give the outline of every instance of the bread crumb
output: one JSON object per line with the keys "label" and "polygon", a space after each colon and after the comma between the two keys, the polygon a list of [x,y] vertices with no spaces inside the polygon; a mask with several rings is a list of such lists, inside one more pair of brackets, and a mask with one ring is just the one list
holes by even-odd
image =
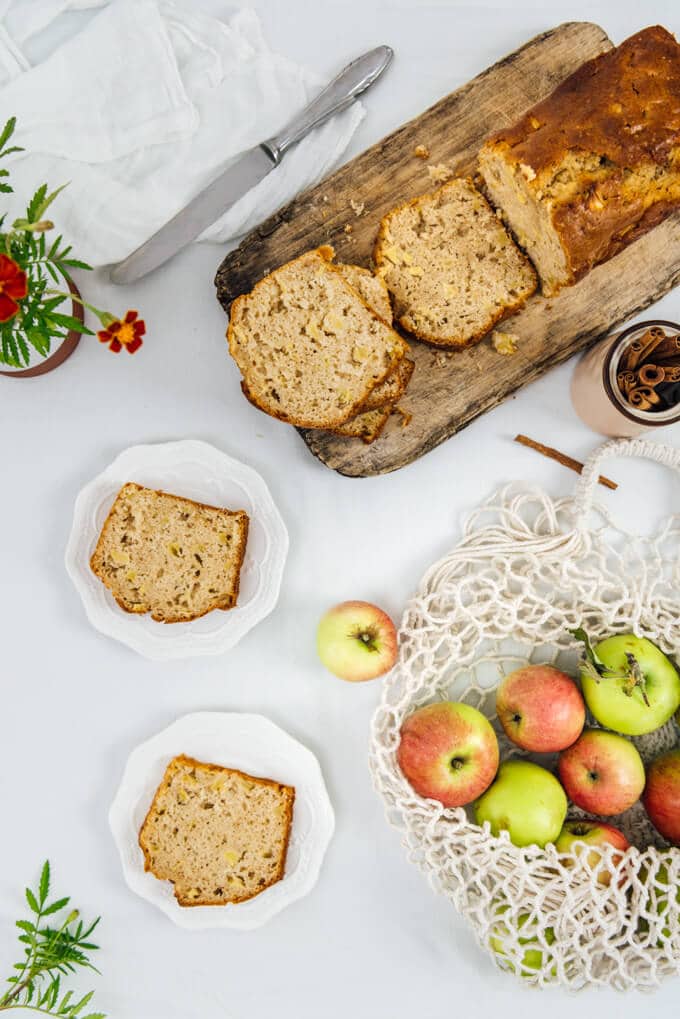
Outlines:
{"label": "bread crumb", "polygon": [[414,156],[418,158],[425,159],[429,158],[430,154],[428,147],[422,144],[417,144],[414,149]]}
{"label": "bread crumb", "polygon": [[353,232],[353,228],[351,224],[347,223],[344,227],[344,233],[346,234],[350,234]]}
{"label": "bread crumb", "polygon": [[350,199],[350,205],[355,214],[357,218],[361,216],[365,209],[365,202],[358,202],[353,199]]}
{"label": "bread crumb", "polygon": [[507,356],[515,354],[518,349],[519,336],[517,334],[504,332],[499,330],[493,330],[491,337],[491,342],[494,349],[497,353]]}
{"label": "bread crumb", "polygon": [[323,195],[322,197],[322,201],[325,203],[329,203],[329,198],[327,195]]}
{"label": "bread crumb", "polygon": [[442,352],[438,352],[433,355],[433,364],[437,367],[441,368],[447,366],[449,359],[449,354]]}
{"label": "bread crumb", "polygon": [[413,417],[412,413],[405,411],[398,405],[394,407],[394,412],[400,415],[401,418],[400,425],[401,428],[406,428],[411,422]]}
{"label": "bread crumb", "polygon": [[453,171],[448,165],[441,163],[443,164],[428,165],[427,169],[431,180],[437,184],[443,184],[453,177]]}

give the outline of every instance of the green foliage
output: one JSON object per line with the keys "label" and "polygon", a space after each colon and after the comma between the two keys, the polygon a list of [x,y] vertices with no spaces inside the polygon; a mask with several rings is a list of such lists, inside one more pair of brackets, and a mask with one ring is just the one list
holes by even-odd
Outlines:
{"label": "green foliage", "polygon": [[[5,217],[0,218],[0,252],[8,254],[27,275],[28,294],[19,304],[19,311],[8,321],[0,324],[0,362],[15,367],[24,367],[30,360],[30,347],[43,356],[49,353],[52,341],[62,341],[70,330],[92,335],[92,331],[78,320],[57,310],[69,297],[68,293],[52,290],[52,285],[68,288],[69,276],[72,269],[90,270],[90,266],[72,256],[72,247],[65,244],[61,235],[48,245],[46,234],[54,225],[43,217],[65,184],[48,194],[47,184],[42,184],[28,203],[25,216],[14,221],[10,230],[2,233]],[[0,133],[0,159],[21,150],[18,146],[8,146],[15,128],[15,118],[10,118]],[[9,170],[0,167],[0,192],[8,193],[13,190],[7,181]]]}
{"label": "green foliage", "polygon": [[49,901],[50,881],[50,866],[47,860],[42,869],[38,887],[35,891],[26,887],[25,896],[32,917],[16,921],[24,958],[13,966],[13,974],[7,978],[8,989],[4,994],[0,993],[0,1012],[27,1006],[42,1014],[70,1019],[105,1019],[104,1013],[84,1012],[93,997],[93,990],[78,999],[71,990],[62,991],[62,978],[76,972],[77,968],[97,971],[89,959],[89,953],[99,948],[89,940],[99,922],[99,918],[86,927],[76,910],[71,910],[57,927],[45,923],[45,919],[65,911],[71,900],[67,897]]}

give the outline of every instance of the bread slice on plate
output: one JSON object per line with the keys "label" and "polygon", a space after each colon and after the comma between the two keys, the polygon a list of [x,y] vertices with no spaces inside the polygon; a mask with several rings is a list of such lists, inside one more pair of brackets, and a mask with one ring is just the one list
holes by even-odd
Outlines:
{"label": "bread slice on plate", "polygon": [[251,293],[237,298],[232,305],[228,334],[229,348],[243,376],[242,389],[247,398],[264,412],[300,427],[333,429],[361,411],[371,392],[382,383],[406,354],[408,346],[398,334],[368,307],[357,291],[332,264],[333,248],[323,246],[286,264],[257,283]]}
{"label": "bread slice on plate", "polygon": [[133,483],[127,483],[120,490],[104,524],[90,562],[91,568],[125,611],[142,614],[150,612],[155,621],[169,623],[191,621],[215,609],[229,610],[237,604],[241,570],[246,548],[249,519],[245,512],[209,506]]}
{"label": "bread slice on plate", "polygon": [[396,320],[406,330],[421,340],[441,347],[461,348],[480,340],[498,321],[522,307],[538,285],[534,271],[486,200],[469,179],[455,178],[438,189],[399,206],[387,214],[381,222],[374,253],[377,274],[382,277],[393,296]]}
{"label": "bread slice on plate", "polygon": [[181,754],[170,761],[139,833],[139,844],[144,856],[144,868],[156,877],[173,883],[175,897],[181,906],[220,905],[243,902],[254,897],[283,878],[292,822],[295,791],[293,787],[269,779],[254,777],[234,769],[201,762]]}

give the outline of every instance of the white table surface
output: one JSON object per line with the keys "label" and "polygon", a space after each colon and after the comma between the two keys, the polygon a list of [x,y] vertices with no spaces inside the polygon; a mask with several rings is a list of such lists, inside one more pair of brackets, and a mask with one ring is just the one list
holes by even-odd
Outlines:
{"label": "white table surface", "polygon": [[[207,245],[191,247],[159,274],[121,293],[99,278],[88,280],[87,295],[101,306],[138,307],[148,323],[148,339],[139,355],[115,357],[88,338],[69,362],[47,378],[22,382],[0,379],[2,619],[0,950],[3,974],[14,955],[12,921],[22,914],[21,886],[35,879],[44,857],[52,859],[56,891],[70,892],[85,914],[102,913],[100,977],[92,976],[98,1006],[117,1019],[306,1019],[441,1018],[481,1006],[524,1019],[615,1009],[619,1018],[668,1015],[679,998],[680,982],[673,980],[652,997],[585,992],[576,1000],[560,991],[533,994],[497,970],[477,948],[461,919],[408,863],[370,782],[366,761],[368,723],[380,693],[379,682],[350,686],[324,673],[315,656],[313,631],[324,608],[347,597],[373,600],[398,617],[424,569],[456,541],[462,517],[503,482],[522,477],[563,495],[573,488],[573,474],[510,441],[519,430],[583,459],[599,442],[576,418],[567,395],[573,364],[561,366],[406,470],[377,479],[350,481],[314,461],[294,431],[258,413],[240,395],[235,367],[225,354],[225,315],[214,299],[212,277],[224,251]],[[311,748],[319,757],[337,813],[337,830],[315,891],[253,933],[182,931],[126,889],[107,824],[107,812],[129,750],[177,717],[198,709],[261,711]],[[135,442],[200,437],[253,465],[267,480],[290,530],[291,550],[278,609],[224,657],[155,665],[92,630],[63,568],[63,553],[76,492],[122,449]],[[280,50],[329,74],[362,49],[387,41],[397,53],[388,77],[367,98],[368,113],[348,156],[368,145],[539,31],[578,18],[599,21],[615,41],[656,20],[680,32],[677,2],[545,4],[465,7],[450,3],[258,0],[265,27]],[[645,529],[678,505],[679,479],[651,464],[619,461],[607,466],[621,490],[603,496],[629,526]],[[679,290],[655,308],[661,317],[680,320]],[[656,434],[659,441],[680,442],[680,425]],[[219,14],[228,6],[216,2],[204,5]]]}

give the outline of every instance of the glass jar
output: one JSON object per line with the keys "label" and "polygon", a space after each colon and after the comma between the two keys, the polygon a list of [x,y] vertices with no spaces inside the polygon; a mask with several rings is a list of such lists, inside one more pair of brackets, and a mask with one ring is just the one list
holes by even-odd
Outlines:
{"label": "glass jar", "polygon": [[619,385],[618,377],[622,360],[630,345],[653,327],[661,327],[668,337],[680,335],[680,325],[666,320],[649,320],[634,325],[607,337],[584,354],[576,366],[571,385],[571,397],[574,408],[583,422],[599,434],[612,437],[633,437],[656,428],[680,421],[680,402],[663,410],[642,410],[627,401]]}

